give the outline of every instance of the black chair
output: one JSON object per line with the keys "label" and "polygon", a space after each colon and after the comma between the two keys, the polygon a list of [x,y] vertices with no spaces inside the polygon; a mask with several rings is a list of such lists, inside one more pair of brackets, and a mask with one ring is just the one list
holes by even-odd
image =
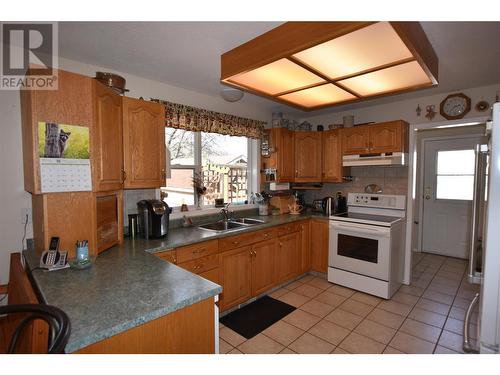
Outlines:
{"label": "black chair", "polygon": [[58,308],[53,306],[42,304],[22,304],[18,305],[14,305],[0,306],[0,314],[32,313],[24,318],[14,331],[7,349],[7,354],[15,353],[18,341],[22,332],[33,320],[38,319],[44,320],[49,326],[49,331],[48,354],[59,354],[63,353],[69,338],[71,330],[70,320],[65,312]]}

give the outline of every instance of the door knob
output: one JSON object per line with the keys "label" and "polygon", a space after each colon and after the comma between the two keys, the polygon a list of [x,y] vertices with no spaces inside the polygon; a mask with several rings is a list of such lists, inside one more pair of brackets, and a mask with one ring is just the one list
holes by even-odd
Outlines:
{"label": "door knob", "polygon": [[430,200],[431,198],[431,189],[430,187],[426,187],[424,193],[424,197],[426,200]]}

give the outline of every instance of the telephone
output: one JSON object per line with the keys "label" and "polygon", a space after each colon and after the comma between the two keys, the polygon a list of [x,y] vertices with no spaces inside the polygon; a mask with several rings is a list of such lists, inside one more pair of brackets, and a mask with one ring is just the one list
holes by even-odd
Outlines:
{"label": "telephone", "polygon": [[67,268],[69,265],[67,262],[67,252],[59,252],[59,237],[52,237],[50,242],[49,249],[43,252],[41,256],[40,263],[40,268],[46,269],[50,271]]}

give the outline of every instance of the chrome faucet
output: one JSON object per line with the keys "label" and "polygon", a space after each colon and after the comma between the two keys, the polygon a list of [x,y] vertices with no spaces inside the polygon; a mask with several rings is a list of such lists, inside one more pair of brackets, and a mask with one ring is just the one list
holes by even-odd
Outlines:
{"label": "chrome faucet", "polygon": [[224,223],[229,221],[229,212],[228,208],[231,203],[229,202],[225,204],[223,208],[221,208],[220,213],[222,214]]}

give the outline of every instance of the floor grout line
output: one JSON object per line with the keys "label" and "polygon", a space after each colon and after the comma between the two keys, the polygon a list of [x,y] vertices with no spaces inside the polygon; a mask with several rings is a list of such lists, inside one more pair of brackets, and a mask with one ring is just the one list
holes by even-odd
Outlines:
{"label": "floor grout line", "polygon": [[[456,267],[447,263],[448,257],[442,257],[438,267],[436,269],[436,262],[431,257],[426,264],[421,264],[426,258],[427,254],[422,256],[418,262],[412,268],[412,274],[418,266],[424,271],[418,271],[419,276],[414,282],[418,282],[423,275],[433,275],[430,279],[426,281],[425,287],[410,284],[410,286],[414,286],[421,290],[420,297],[410,293],[400,292],[417,298],[416,303],[406,303],[390,299],[393,301],[410,308],[407,315],[397,314],[404,318],[397,328],[385,325],[367,317],[377,308],[389,313],[395,313],[381,308],[380,305],[384,300],[380,300],[374,305],[354,299],[355,291],[348,297],[347,296],[330,291],[331,287],[325,289],[309,284],[315,278],[312,278],[306,282],[302,282],[302,278],[294,281],[300,281],[303,285],[307,285],[321,290],[321,293],[313,297],[297,293],[303,297],[307,297],[307,301],[298,305],[294,311],[299,310],[320,319],[306,330],[282,319],[280,320],[302,331],[302,333],[287,345],[281,343],[264,333],[264,330],[261,332],[265,337],[284,347],[280,352],[286,349],[296,352],[290,346],[302,337],[307,333],[320,340],[333,346],[331,353],[338,348],[348,352],[340,346],[353,332],[384,346],[382,353],[389,348],[403,352],[402,350],[390,345],[395,336],[400,332],[433,345],[432,353],[436,352],[440,340],[444,331],[450,332],[454,334],[459,334],[444,328],[450,316],[451,311],[465,282],[464,276],[465,272],[465,267]],[[443,314],[420,307],[423,311],[440,315],[446,318],[445,319],[442,327],[437,327],[431,324],[417,320],[420,323],[436,328],[440,330],[439,335],[435,343],[423,338],[418,337],[406,332],[400,330],[408,319],[416,320],[410,317],[411,313],[417,308],[417,304],[423,299],[428,300],[434,303],[442,303],[444,302],[435,301],[424,296],[427,291],[444,294],[453,298],[450,305],[444,303],[448,307],[447,314]],[[327,314],[321,317],[300,308],[311,301],[322,303],[331,307],[332,305],[315,299],[324,292],[328,292],[344,299],[341,303],[337,305]],[[309,331],[315,327],[323,321],[325,321],[336,325],[348,331],[346,335],[337,345]],[[355,331],[366,320],[395,331],[386,344],[368,336]],[[358,316],[362,319],[351,329],[325,319],[328,315],[339,310]],[[341,307],[350,300],[372,307],[368,313],[362,316],[347,310]],[[437,278],[449,279],[450,284],[439,283],[447,287],[448,291],[452,287],[457,287],[454,295],[442,292],[437,288],[429,289]],[[249,340],[246,340],[237,346],[233,346],[221,338],[225,342],[233,349],[240,350],[241,345]],[[456,286],[456,282],[451,283],[455,278],[454,274],[455,273],[460,275],[458,286]],[[456,350],[445,346],[442,346],[447,349],[456,352]],[[461,269],[460,273],[450,269]],[[289,292],[295,290],[284,288]],[[440,273],[447,272],[444,276]],[[468,299],[465,296],[460,298]],[[424,280],[430,276],[425,276]]]}

